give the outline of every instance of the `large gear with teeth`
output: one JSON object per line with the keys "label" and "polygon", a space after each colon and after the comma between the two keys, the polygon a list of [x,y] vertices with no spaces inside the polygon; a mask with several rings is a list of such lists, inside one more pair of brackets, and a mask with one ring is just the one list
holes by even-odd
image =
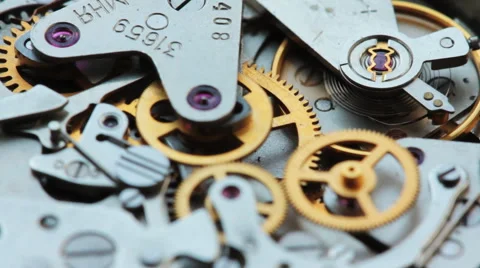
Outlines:
{"label": "large gear with teeth", "polygon": [[270,132],[273,116],[273,110],[267,95],[258,85],[243,74],[239,74],[238,80],[239,84],[244,85],[247,92],[244,97],[251,107],[252,112],[243,124],[239,127],[233,130],[233,136],[242,143],[233,149],[206,155],[190,153],[178,150],[168,145],[163,139],[168,136],[180,130],[181,124],[180,119],[168,120],[157,120],[152,114],[152,110],[158,104],[164,103],[168,98],[160,82],[154,82],[145,90],[139,100],[136,118],[138,128],[143,138],[147,143],[161,151],[175,161],[186,164],[196,166],[202,166],[222,163],[234,161],[241,159],[251,153],[261,145],[265,140]]}
{"label": "large gear with teeth", "polygon": [[[287,165],[285,172],[284,186],[289,199],[298,212],[311,221],[328,227],[350,232],[358,232],[367,231],[390,223],[405,213],[415,203],[419,190],[420,184],[417,163],[408,150],[401,147],[388,137],[369,131],[353,130],[335,133],[313,140],[305,146],[297,150],[291,157]],[[371,194],[376,187],[378,175],[374,169],[378,162],[388,155],[393,156],[403,169],[404,177],[404,184],[398,199],[391,207],[384,211],[379,211],[372,199]],[[374,148],[361,160],[354,160],[342,161],[333,166],[329,171],[312,170],[308,165],[310,157],[323,150],[341,143],[362,143]],[[339,215],[329,211],[325,203],[319,203],[317,199],[312,200],[307,196],[305,188],[309,184],[314,184],[331,189],[337,196],[346,200],[354,200],[362,211],[362,215],[356,216]]]}
{"label": "large gear with teeth", "polygon": [[280,75],[275,75],[271,72],[267,73],[262,69],[257,69],[255,65],[244,64],[242,70],[244,74],[266,90],[269,94],[273,96],[284,106],[282,110],[283,114],[279,116],[274,117],[272,129],[280,128],[291,124],[295,125],[298,137],[298,146],[300,147],[312,139],[321,135],[321,127],[318,119],[308,101],[292,85],[288,85],[286,81],[280,80]]}

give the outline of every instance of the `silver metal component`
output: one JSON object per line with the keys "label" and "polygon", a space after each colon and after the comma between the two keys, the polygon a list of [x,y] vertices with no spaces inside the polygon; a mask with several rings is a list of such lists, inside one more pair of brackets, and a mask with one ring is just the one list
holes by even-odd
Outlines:
{"label": "silver metal component", "polygon": [[[404,90],[419,103],[423,106],[429,111],[433,112],[438,111],[442,111],[450,113],[455,113],[455,108],[449,101],[448,97],[444,95],[423,81],[419,79],[415,79],[413,82],[404,87]],[[434,96],[431,100],[425,99],[425,93],[430,93]]]}
{"label": "silver metal component", "polygon": [[123,191],[119,194],[119,198],[124,208],[129,209],[137,209],[141,207],[145,201],[145,196],[137,189],[131,188],[127,188],[129,189],[121,190]]}
{"label": "silver metal component", "polygon": [[329,249],[324,245],[315,237],[306,232],[290,232],[282,237],[279,242],[279,245],[286,249],[288,251],[293,253],[298,254],[303,257],[312,259],[316,258],[320,258],[326,255]]}
{"label": "silver metal component", "polygon": [[[30,166],[34,172],[49,176],[72,184],[103,188],[111,188],[117,186],[117,178],[114,172],[116,168],[116,162],[125,149],[109,141],[108,138],[122,139],[128,127],[128,119],[125,114],[113,106],[106,104],[97,104],[85,127],[80,141],[76,142],[72,140],[68,135],[63,135],[69,142],[74,144],[74,148],[68,148],[59,151],[53,154],[46,154],[35,157],[30,161]],[[111,117],[117,120],[114,128],[102,127],[105,120]],[[71,169],[71,165],[74,165],[74,173],[69,172]],[[83,166],[84,173],[79,169]]]}
{"label": "silver metal component", "polygon": [[116,163],[115,172],[117,178],[127,185],[140,188],[157,186],[171,173],[170,166],[170,160],[165,155],[149,146],[133,146],[135,147],[130,147],[123,151]]}
{"label": "silver metal component", "polygon": [[58,121],[62,126],[62,132],[67,134],[67,126],[72,118],[86,111],[90,105],[101,102],[104,97],[115,92],[144,78],[145,74],[135,73],[126,73],[96,86],[88,90],[79,93],[68,98],[68,103],[60,112],[40,118],[34,126],[30,126],[18,129],[17,131],[31,134],[37,137],[43,146],[49,149],[59,149],[56,145],[51,142],[50,135],[50,131],[47,124],[51,121]]}
{"label": "silver metal component", "polygon": [[8,97],[0,98],[0,123],[7,123],[18,120],[22,120],[54,112],[60,110],[67,105],[68,101],[65,97],[46,87],[41,85],[37,85],[27,92],[20,94],[14,94]]}
{"label": "silver metal component", "polygon": [[[213,221],[206,210],[192,212],[192,215],[175,223],[170,225],[167,229],[163,229],[152,237],[148,237],[146,242],[142,245],[139,260],[143,263],[156,263],[165,262],[173,259],[178,256],[190,256],[199,261],[206,263],[211,263],[220,255],[220,246],[218,239],[217,231]],[[182,241],[179,243],[172,243],[173,240]]]}
{"label": "silver metal component", "polygon": [[65,245],[62,249],[62,254],[68,267],[77,268],[108,268],[113,267],[116,251],[115,243],[109,238],[102,234],[90,232],[74,234],[71,238],[66,241]]}
{"label": "silver metal component", "polygon": [[[294,2],[281,2],[270,0],[259,0],[259,2],[297,36],[301,40],[315,52],[331,70],[342,76],[353,85],[374,91],[389,90],[402,88],[429,110],[436,111],[439,107],[432,107],[426,104],[423,98],[417,98],[417,84],[409,85],[416,80],[424,63],[431,62],[438,69],[463,65],[469,52],[469,46],[460,30],[453,28],[444,29],[417,39],[412,39],[398,32],[391,2],[358,1],[338,2],[333,0]],[[375,51],[390,51],[384,56],[383,65],[378,70],[374,69],[379,63],[375,62],[376,58],[380,56]],[[453,112],[447,101],[443,98],[444,107],[440,105],[446,112]],[[369,66],[364,66],[361,60],[367,56],[371,61]],[[291,16],[292,12],[299,16]],[[379,72],[382,78],[378,80]],[[396,61],[394,57],[401,58]],[[438,92],[437,97],[441,97]]]}
{"label": "silver metal component", "polygon": [[327,66],[333,70],[339,70],[341,63],[341,58],[345,44],[352,39],[352,35],[365,34],[369,32],[374,32],[381,31],[388,32],[397,31],[397,27],[393,7],[390,1],[362,0],[364,1],[347,1],[323,0],[319,1],[309,0],[300,2],[296,1],[256,0],[263,6],[296,36],[316,52],[315,54],[320,57]]}
{"label": "silver metal component", "polygon": [[[430,193],[431,196],[427,212],[423,219],[409,235],[396,245],[389,250],[371,259],[355,263],[354,268],[375,267],[407,267],[415,264],[416,266],[421,267],[425,264],[422,260],[428,256],[432,248],[432,241],[440,239],[452,220],[450,216],[457,200],[469,189],[477,192],[478,186],[470,182],[467,176],[462,176],[458,184],[454,187],[445,187],[438,178],[437,173],[431,171],[440,163],[445,161],[441,158],[445,155],[456,155],[460,153],[469,158],[478,158],[478,153],[469,149],[471,145],[463,143],[459,143],[442,141],[407,138],[397,141],[404,147],[412,147],[421,148],[425,153],[425,158],[423,163],[419,166],[420,172],[422,178],[428,178]],[[454,166],[459,166],[463,168],[468,176],[477,176],[479,167],[477,161],[475,165],[465,165],[465,160],[458,158],[450,158],[449,163]]]}
{"label": "silver metal component", "polygon": [[[301,258],[287,251],[279,246],[266,234],[263,231],[256,215],[256,202],[254,193],[249,183],[241,179],[235,178],[227,178],[217,182],[209,188],[209,196],[218,214],[221,221],[225,237],[225,243],[241,251],[246,261],[245,267],[284,267],[286,266],[294,268],[307,267],[330,267],[328,268],[343,267],[347,268],[351,266],[338,260],[318,259],[309,259]],[[236,198],[228,198],[221,193],[226,187],[237,187],[240,193]]]}
{"label": "silver metal component", "polygon": [[[111,4],[107,1],[81,1],[71,5],[44,18],[32,28],[31,39],[35,48],[45,57],[61,60],[70,60],[116,53],[127,53],[136,52],[149,56],[154,64],[165,88],[172,106],[181,117],[194,122],[215,122],[226,118],[233,110],[235,106],[240,45],[240,33],[242,13],[242,0],[237,0],[213,4],[198,5],[200,1],[187,1],[170,4],[169,1],[139,0],[131,2],[122,0]],[[215,107],[208,110],[199,110],[192,107],[187,100],[188,93],[198,86],[208,86],[216,89],[220,92],[221,102]],[[49,29],[61,22],[73,25],[77,30],[69,30],[69,35],[79,39],[75,44],[60,48],[47,42]],[[97,38],[100,30],[103,38]]]}
{"label": "silver metal component", "polygon": [[[402,90],[377,97],[372,91],[371,95],[363,94],[364,91],[350,85],[326,70],[324,66],[312,59],[308,53],[302,48],[290,45],[290,50],[286,53],[284,63],[278,71],[282,79],[292,83],[313,106],[315,111],[321,119],[322,132],[326,133],[346,129],[369,129],[389,135],[394,130],[400,130],[404,133],[403,137],[419,137],[432,136],[439,127],[435,125],[428,119],[426,109]],[[430,63],[424,65],[420,77],[426,83],[448,97],[450,104],[455,107],[455,113],[450,117],[456,120],[461,120],[462,114],[466,112],[475,101],[478,94],[479,80],[474,61],[470,60],[466,65],[449,69],[433,70]],[[440,25],[413,18],[405,14],[399,13],[398,18],[400,30],[412,38],[423,36],[440,29]]]}
{"label": "silver metal component", "polygon": [[[3,247],[8,245],[8,254],[2,254],[2,265],[9,267],[18,267],[19,262],[27,264],[38,256],[42,256],[42,261],[33,267],[73,267],[78,268],[91,267],[139,268],[144,267],[140,260],[142,255],[146,254],[148,250],[156,253],[160,252],[163,264],[179,256],[186,256],[201,262],[212,263],[219,253],[220,247],[215,226],[206,210],[195,211],[191,216],[166,226],[151,227],[147,229],[133,217],[129,213],[116,208],[111,208],[101,205],[88,205],[47,201],[31,201],[21,198],[1,196],[0,201],[0,210],[7,215],[16,215],[11,217],[5,217],[0,220],[1,229],[9,230],[1,238],[0,242]],[[56,216],[62,224],[58,225],[54,231],[38,230],[38,219],[50,211],[54,211]],[[30,235],[17,235],[26,232]],[[31,239],[34,234],[36,239]]]}
{"label": "silver metal component", "polygon": [[441,246],[439,250],[428,263],[425,267],[434,267],[443,268],[452,267],[452,265],[460,264],[464,267],[478,267],[479,263],[478,258],[478,253],[476,249],[478,244],[478,235],[480,235],[480,229],[478,223],[473,225],[469,225],[470,217],[475,217],[475,212],[478,212],[478,202],[477,204],[464,219],[466,223],[459,223],[459,224],[450,236]]}

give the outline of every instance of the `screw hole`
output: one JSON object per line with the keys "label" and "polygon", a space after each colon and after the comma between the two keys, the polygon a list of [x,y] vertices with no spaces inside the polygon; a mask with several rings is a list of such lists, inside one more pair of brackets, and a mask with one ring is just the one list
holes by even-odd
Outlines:
{"label": "screw hole", "polygon": [[118,126],[119,125],[119,121],[117,117],[112,115],[109,115],[105,117],[102,122],[103,125],[108,128],[114,128]]}
{"label": "screw hole", "polygon": [[408,149],[413,157],[416,159],[418,165],[421,165],[424,161],[425,157],[424,153],[421,149],[413,147],[409,147]]}
{"label": "screw hole", "polygon": [[43,228],[48,229],[54,229],[58,224],[58,220],[55,216],[51,215],[46,215],[40,219],[40,224]]}

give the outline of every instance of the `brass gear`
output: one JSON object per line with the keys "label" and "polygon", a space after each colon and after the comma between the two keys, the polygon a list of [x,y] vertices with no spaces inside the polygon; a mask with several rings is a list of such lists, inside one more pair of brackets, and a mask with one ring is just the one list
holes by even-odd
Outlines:
{"label": "brass gear", "polygon": [[286,81],[278,79],[281,77],[279,75],[275,75],[271,72],[265,73],[263,69],[258,70],[256,65],[243,64],[242,73],[262,87],[271,95],[277,99],[285,108],[283,110],[284,114],[273,118],[272,128],[275,129],[295,124],[298,136],[298,146],[301,147],[312,139],[321,135],[321,129],[317,115],[313,112],[313,108],[309,104],[308,100],[305,100],[304,96],[300,94],[298,90],[294,89],[292,85],[287,85]]}
{"label": "brass gear", "polygon": [[[287,201],[281,186],[277,180],[270,174],[266,171],[256,166],[243,163],[231,163],[198,169],[180,185],[175,197],[175,211],[178,218],[186,217],[194,210],[191,205],[192,197],[196,191],[208,192],[208,188],[202,187],[208,180],[218,181],[223,179],[229,175],[240,176],[254,181],[260,183],[268,189],[271,196],[271,202],[265,203],[257,203],[257,207],[259,214],[266,217],[263,226],[264,231],[271,233],[278,229],[285,219],[287,212]],[[205,198],[201,201],[206,208],[210,207],[206,193]],[[214,212],[210,209],[213,218],[217,218]],[[206,186],[210,187],[211,183]]]}
{"label": "brass gear", "polygon": [[212,155],[198,155],[181,152],[170,147],[160,139],[180,129],[181,125],[178,119],[172,122],[160,122],[154,119],[150,112],[152,107],[158,102],[168,100],[166,93],[159,81],[152,83],[143,93],[138,103],[137,116],[137,125],[142,137],[148,144],[164,153],[171,159],[180,163],[196,166],[201,166],[210,165],[234,161],[241,159],[251,153],[261,145],[267,137],[270,131],[273,118],[273,110],[267,95],[260,87],[247,77],[240,73],[238,77],[238,82],[243,85],[249,92],[245,97],[252,110],[251,114],[245,123],[239,128],[234,130],[234,135],[243,143],[237,148],[223,153],[219,153]]}
{"label": "brass gear", "polygon": [[18,70],[16,66],[20,66],[20,60],[17,56],[16,52],[15,45],[16,40],[32,29],[33,25],[39,21],[39,16],[33,16],[30,21],[21,21],[20,23],[21,29],[17,28],[12,28],[11,31],[13,36],[4,36],[3,40],[6,45],[0,46],[0,78],[6,87],[11,90],[15,93],[19,93],[30,89],[33,87],[29,82],[24,79]]}
{"label": "brass gear", "polygon": [[[311,221],[328,227],[350,232],[358,232],[367,231],[382,226],[395,220],[408,210],[415,203],[419,190],[419,177],[417,165],[415,160],[408,150],[401,147],[393,140],[381,134],[363,130],[351,130],[330,134],[311,141],[305,146],[299,149],[291,156],[285,171],[284,185],[289,200],[299,213]],[[378,211],[369,194],[376,188],[376,174],[374,170],[375,165],[387,154],[393,156],[402,167],[405,177],[403,188],[397,201],[388,209],[384,211]],[[339,143],[365,143],[375,146],[361,161],[352,160],[340,162],[327,171],[312,170],[308,166],[310,157],[323,149]],[[327,186],[339,196],[357,201],[363,212],[364,216],[345,216],[333,214],[328,211],[325,205],[309,199],[304,190],[305,183],[319,183]]]}

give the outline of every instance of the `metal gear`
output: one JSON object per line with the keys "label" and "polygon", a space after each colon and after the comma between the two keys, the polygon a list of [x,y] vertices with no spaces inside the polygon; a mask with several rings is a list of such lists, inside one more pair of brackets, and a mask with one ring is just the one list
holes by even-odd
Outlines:
{"label": "metal gear", "polygon": [[[207,167],[194,171],[190,177],[185,180],[180,186],[175,197],[175,209],[177,217],[180,218],[188,216],[194,209],[192,206],[192,197],[199,191],[205,193],[203,200],[199,200],[206,208],[210,207],[207,195],[208,189],[212,184],[208,184],[209,181],[218,181],[227,177],[227,175],[240,176],[251,180],[262,185],[267,188],[271,197],[271,202],[261,202],[257,203],[258,213],[266,218],[263,224],[263,229],[269,233],[273,233],[283,222],[287,213],[287,201],[281,186],[275,178],[265,170],[253,165],[242,163],[232,163],[228,164]],[[211,215],[215,218],[217,215]],[[210,213],[214,213],[211,209]]]}
{"label": "metal gear", "polygon": [[[417,164],[410,152],[396,144],[394,140],[377,133],[361,130],[353,130],[329,134],[313,140],[305,146],[297,150],[291,157],[285,170],[284,185],[289,200],[299,213],[311,221],[328,227],[350,232],[358,232],[367,231],[384,225],[393,221],[402,215],[414,204],[419,191],[419,177]],[[374,167],[387,154],[392,155],[401,166],[405,175],[403,188],[398,199],[391,207],[384,211],[379,211],[374,204],[370,194],[376,187],[377,177]],[[352,160],[339,162],[328,171],[311,170],[308,166],[309,160],[311,156],[327,148],[342,143],[360,143],[372,145],[373,149],[369,151],[369,155],[360,160]],[[331,213],[324,204],[308,199],[304,187],[306,183],[318,183],[331,189],[337,196],[358,202],[363,214],[362,216],[344,216]]]}
{"label": "metal gear", "polygon": [[216,164],[239,160],[251,153],[261,145],[267,137],[271,129],[271,124],[273,117],[273,111],[266,93],[255,83],[243,74],[239,73],[238,82],[243,85],[250,92],[243,97],[249,104],[252,110],[251,114],[245,123],[239,128],[234,130],[233,135],[243,144],[234,149],[226,152],[209,155],[199,155],[182,152],[174,149],[165,143],[162,139],[172,133],[180,129],[181,125],[178,119],[171,122],[162,122],[158,121],[152,116],[151,111],[155,104],[169,100],[159,81],[152,83],[144,92],[140,98],[137,111],[137,125],[142,137],[146,142],[164,153],[171,159],[180,163],[196,166],[200,166]]}
{"label": "metal gear", "polygon": [[5,45],[0,46],[0,78],[5,86],[11,90],[15,93],[19,93],[28,90],[32,88],[32,85],[27,81],[22,76],[17,68],[20,64],[20,60],[17,55],[15,47],[15,41],[23,35],[32,29],[33,25],[39,21],[39,16],[33,16],[30,21],[20,21],[21,28],[12,28],[11,32],[13,36],[4,36],[3,40],[4,40]]}

